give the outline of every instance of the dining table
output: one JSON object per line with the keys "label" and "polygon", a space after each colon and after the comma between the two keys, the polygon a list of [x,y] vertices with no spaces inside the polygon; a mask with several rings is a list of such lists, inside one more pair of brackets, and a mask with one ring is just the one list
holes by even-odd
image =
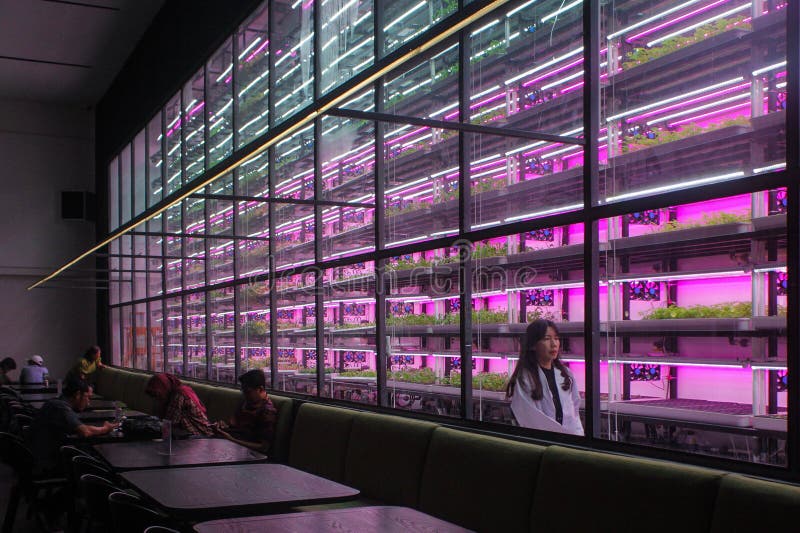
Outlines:
{"label": "dining table", "polygon": [[236,516],[288,512],[292,506],[339,502],[357,498],[358,490],[285,465],[272,463],[248,463],[216,466],[136,470],[121,473],[120,477],[129,485],[174,517],[180,520],[202,521]]}
{"label": "dining table", "polygon": [[197,533],[251,533],[262,532],[323,533],[327,532],[334,533],[352,532],[367,533],[401,533],[414,532],[461,533],[469,530],[408,507],[386,506],[367,506],[341,509],[223,519],[198,523],[193,527]]}
{"label": "dining table", "polygon": [[[78,413],[78,418],[82,421],[99,421],[114,420],[116,417],[116,409],[106,409],[104,410],[86,410]],[[121,416],[128,418],[142,418],[148,416],[147,414],[139,411],[128,409],[121,409]]]}
{"label": "dining table", "polygon": [[267,460],[267,456],[263,454],[228,440],[219,438],[191,438],[183,440],[173,440],[170,454],[165,454],[166,444],[159,439],[107,444],[96,444],[93,448],[111,468],[117,472],[144,469],[149,469],[232,464],[259,463]]}

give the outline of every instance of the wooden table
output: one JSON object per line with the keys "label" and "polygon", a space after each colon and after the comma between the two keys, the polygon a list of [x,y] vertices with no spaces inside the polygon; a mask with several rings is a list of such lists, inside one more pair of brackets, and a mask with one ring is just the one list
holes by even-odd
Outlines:
{"label": "wooden table", "polygon": [[203,466],[227,464],[257,463],[266,461],[267,456],[225,439],[189,439],[172,441],[172,455],[163,455],[164,442],[148,441],[95,445],[94,449],[105,459],[114,470],[119,471],[187,466]]}
{"label": "wooden table", "polygon": [[396,533],[417,532],[429,532],[452,533],[470,531],[410,508],[402,507],[377,506],[340,509],[334,510],[236,518],[211,521],[195,524],[194,529],[199,533],[231,533],[282,532],[289,531],[293,533],[356,532]]}
{"label": "wooden table", "polygon": [[7,387],[11,388],[21,393],[42,392],[57,392],[57,386],[51,383],[47,386],[44,385],[44,383],[38,383],[36,384],[15,384],[7,385]]}
{"label": "wooden table", "polygon": [[[89,410],[78,413],[78,418],[83,421],[98,421],[115,420],[115,409],[108,409],[106,410]],[[121,411],[124,417],[131,418],[140,418],[148,416],[146,413],[134,410],[125,409]]]}
{"label": "wooden table", "polygon": [[[26,402],[32,402],[45,401],[56,398],[60,396],[57,392],[51,393],[47,392],[45,393],[33,393],[27,394],[25,393],[21,394],[21,401]],[[93,395],[91,397],[91,401],[97,400],[101,400],[103,396]]]}
{"label": "wooden table", "polygon": [[194,521],[245,515],[285,512],[292,506],[335,502],[353,499],[359,494],[357,490],[281,464],[260,463],[234,465],[141,470],[121,473],[123,479],[173,516]]}

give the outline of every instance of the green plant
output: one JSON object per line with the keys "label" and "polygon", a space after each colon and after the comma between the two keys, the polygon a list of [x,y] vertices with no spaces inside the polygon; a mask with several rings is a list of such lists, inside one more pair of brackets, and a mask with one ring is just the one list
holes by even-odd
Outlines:
{"label": "green plant", "polygon": [[[473,390],[482,390],[500,392],[505,391],[508,380],[508,373],[501,373],[481,372],[483,373],[473,374],[472,379],[472,384]],[[461,372],[455,370],[450,372],[450,377],[442,379],[442,384],[454,387],[461,387]]]}
{"label": "green plant", "polygon": [[744,22],[745,16],[738,16],[730,19],[724,18],[696,29],[692,36],[678,36],[665,40],[658,46],[650,48],[636,48],[631,52],[627,54],[626,59],[623,63],[623,68],[628,69],[670,54],[678,50],[699,42],[737,27],[741,29],[751,29],[751,25]]}
{"label": "green plant", "polygon": [[[317,372],[316,368],[300,368],[298,372],[298,373],[303,374],[314,374]],[[326,374],[331,374],[336,373],[336,369],[332,367],[325,367],[324,372]]]}
{"label": "green plant", "polygon": [[423,384],[434,384],[436,381],[436,377],[433,369],[427,368],[413,369],[408,369],[390,372],[388,378],[388,379],[400,382],[416,383]]}
{"label": "green plant", "polygon": [[246,333],[251,336],[259,337],[263,337],[267,334],[269,330],[268,326],[266,322],[261,320],[254,320],[246,322]]}
{"label": "green plant", "polygon": [[508,248],[507,244],[498,245],[484,244],[479,243],[475,247],[472,253],[472,259],[479,259],[500,256],[504,256],[508,255]]}
{"label": "green plant", "polygon": [[712,318],[749,318],[752,314],[752,306],[750,302],[728,302],[709,305],[696,305],[687,307],[683,307],[672,304],[666,307],[658,308],[642,313],[642,319],[648,320],[669,319]]}
{"label": "green plant", "polygon": [[537,308],[532,311],[528,311],[526,314],[526,318],[527,324],[536,320],[543,319],[552,321],[556,321],[556,314],[551,311],[545,311],[540,308]]}
{"label": "green plant", "polygon": [[739,213],[717,212],[712,214],[704,214],[700,221],[692,222],[669,221],[663,226],[654,230],[658,232],[667,232],[694,228],[724,224],[739,223],[745,223],[751,220],[749,213]]}
{"label": "green plant", "polygon": [[339,375],[341,377],[376,377],[377,375],[376,370],[350,370],[348,371],[340,372]]}
{"label": "green plant", "polygon": [[641,134],[634,135],[623,140],[622,151],[625,153],[652,146],[664,144],[686,138],[731,126],[748,126],[750,123],[749,117],[741,116],[730,119],[728,119],[702,127],[695,123],[690,123],[678,130],[666,130],[657,128],[654,130],[655,138],[649,138]]}

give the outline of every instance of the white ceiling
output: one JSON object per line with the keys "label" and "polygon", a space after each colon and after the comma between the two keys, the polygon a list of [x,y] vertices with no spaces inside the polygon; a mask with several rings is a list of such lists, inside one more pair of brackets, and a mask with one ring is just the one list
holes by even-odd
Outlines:
{"label": "white ceiling", "polygon": [[164,2],[164,0],[0,0],[0,99],[37,101],[52,103],[92,106],[102,97]]}

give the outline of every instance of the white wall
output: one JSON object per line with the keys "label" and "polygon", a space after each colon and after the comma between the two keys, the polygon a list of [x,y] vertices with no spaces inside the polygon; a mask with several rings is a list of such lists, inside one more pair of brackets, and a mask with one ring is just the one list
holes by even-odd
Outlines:
{"label": "white wall", "polygon": [[[81,288],[50,288],[27,291],[26,287],[44,274],[53,270],[94,243],[95,224],[81,220],[62,220],[60,212],[60,190],[94,190],[94,170],[93,111],[76,108],[28,102],[0,101],[0,340],[0,359],[9,356],[17,360],[18,370],[11,375],[16,380],[20,368],[31,354],[41,354],[52,374],[61,378],[86,347],[96,342],[96,310],[94,290]],[[92,260],[81,264],[81,268],[95,268]],[[65,281],[57,281],[59,285],[76,285]]]}

